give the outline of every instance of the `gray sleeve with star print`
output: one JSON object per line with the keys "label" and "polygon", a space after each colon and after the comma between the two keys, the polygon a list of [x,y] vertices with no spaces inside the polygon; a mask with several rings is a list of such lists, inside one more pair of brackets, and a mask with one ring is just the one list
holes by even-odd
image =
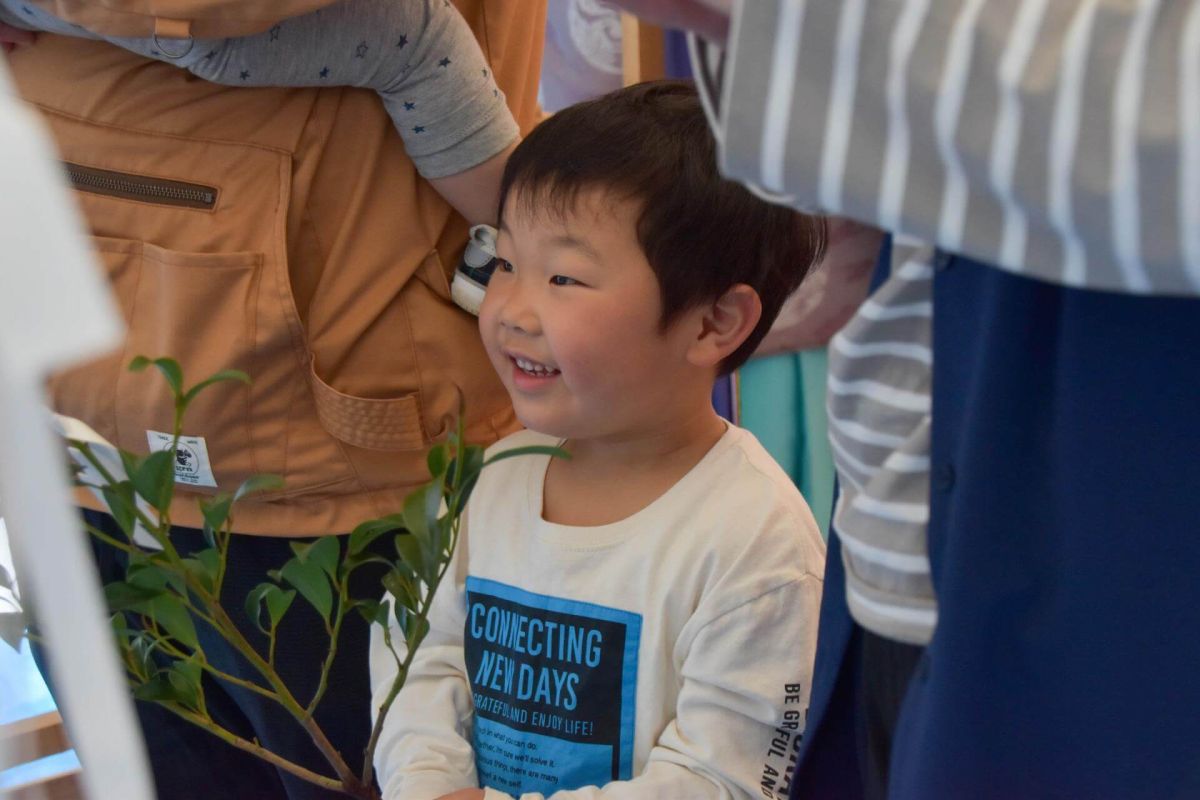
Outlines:
{"label": "gray sleeve with star print", "polygon": [[424,178],[438,178],[460,173],[499,153],[518,136],[518,129],[472,31],[449,0],[344,0],[312,13],[284,20],[269,30],[253,36],[185,42],[146,38],[102,37],[65,22],[22,0],[0,0],[0,21],[35,30],[107,40],[134,52],[179,66],[208,81],[233,86],[356,86],[377,90],[406,145],[407,152]]}

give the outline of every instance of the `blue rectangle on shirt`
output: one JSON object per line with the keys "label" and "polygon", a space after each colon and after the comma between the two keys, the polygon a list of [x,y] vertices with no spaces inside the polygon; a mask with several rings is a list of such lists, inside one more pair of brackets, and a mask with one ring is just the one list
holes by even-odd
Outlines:
{"label": "blue rectangle on shirt", "polygon": [[474,745],[480,784],[516,795],[530,791],[542,794],[631,779],[636,708],[637,662],[642,616],[629,612],[572,600],[535,594],[497,582],[467,577],[467,615],[464,633],[466,667],[471,681],[475,710]]}

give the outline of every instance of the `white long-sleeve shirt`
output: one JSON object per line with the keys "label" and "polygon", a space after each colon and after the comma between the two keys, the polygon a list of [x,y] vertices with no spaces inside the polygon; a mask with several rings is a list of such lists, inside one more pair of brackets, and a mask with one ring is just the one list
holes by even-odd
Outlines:
{"label": "white long-sleeve shirt", "polygon": [[[485,786],[488,800],[584,800],[785,797],[807,712],[825,548],[809,510],[789,479],[748,432],[732,427],[687,475],[649,506],[620,522],[594,527],[562,526],[542,520],[542,484],[548,457],[523,456],[486,469],[470,503],[454,562],[434,600],[430,633],[386,722],[375,760],[386,799],[429,800],[464,787]],[[378,706],[397,671],[378,627],[372,643],[372,678]],[[494,450],[555,441],[523,431],[497,444]]]}

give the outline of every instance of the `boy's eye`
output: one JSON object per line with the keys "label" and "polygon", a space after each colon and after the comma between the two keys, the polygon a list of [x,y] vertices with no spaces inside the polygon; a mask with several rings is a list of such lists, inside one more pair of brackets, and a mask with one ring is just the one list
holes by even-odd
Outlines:
{"label": "boy's eye", "polygon": [[495,264],[494,267],[496,271],[510,273],[515,269],[512,263],[505,259],[498,257],[494,259]]}
{"label": "boy's eye", "polygon": [[553,275],[550,279],[550,284],[557,286],[562,286],[579,285],[578,281],[570,277],[562,275]]}

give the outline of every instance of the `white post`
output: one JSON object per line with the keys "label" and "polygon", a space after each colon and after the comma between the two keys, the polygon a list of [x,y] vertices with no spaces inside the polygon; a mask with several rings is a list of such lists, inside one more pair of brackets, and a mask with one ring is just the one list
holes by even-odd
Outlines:
{"label": "white post", "polygon": [[50,415],[44,405],[42,383],[47,373],[113,348],[120,340],[122,326],[105,281],[97,269],[83,235],[84,231],[51,147],[39,121],[13,95],[5,64],[0,58],[0,490],[14,558],[26,602],[33,601],[50,656],[57,697],[81,763],[84,788],[90,800],[151,800],[154,796],[143,743],[105,613],[104,600],[81,523],[71,509],[64,444],[52,434]]}

